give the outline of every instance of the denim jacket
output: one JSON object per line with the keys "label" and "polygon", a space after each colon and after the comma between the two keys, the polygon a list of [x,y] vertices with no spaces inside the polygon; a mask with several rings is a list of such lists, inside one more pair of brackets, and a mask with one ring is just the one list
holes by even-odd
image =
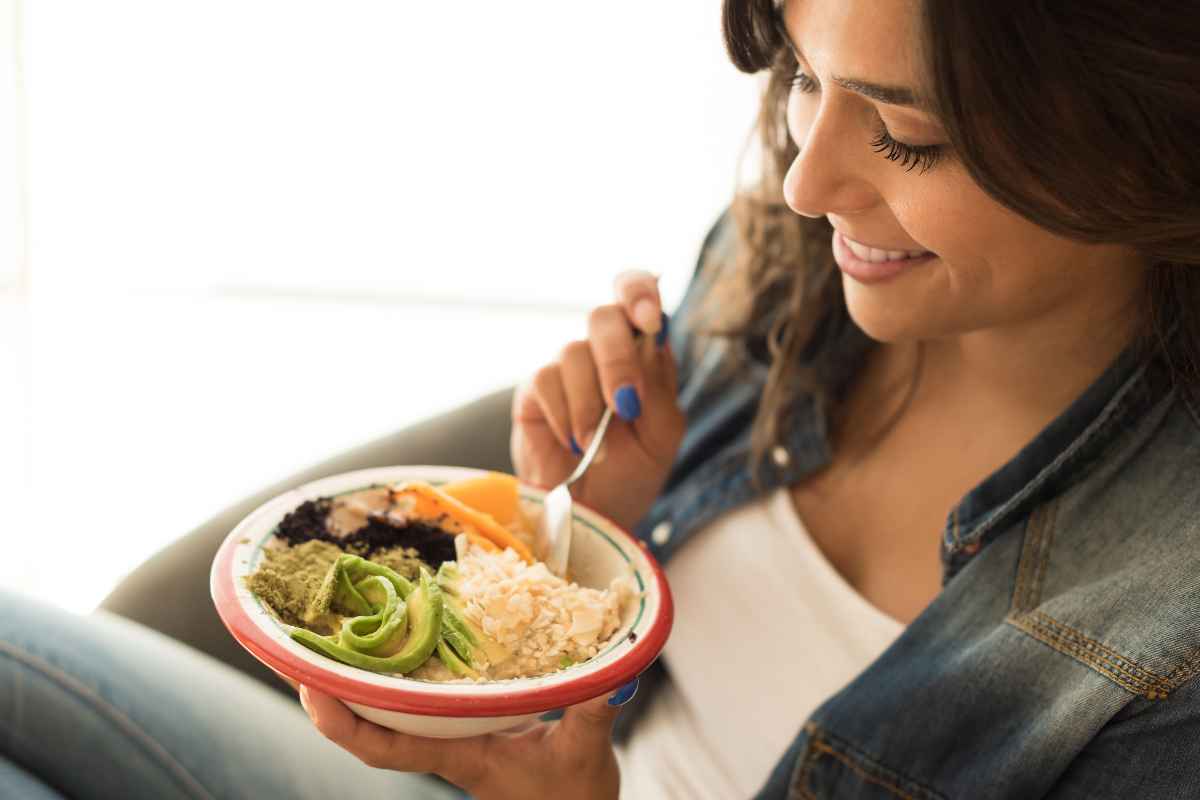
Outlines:
{"label": "denim jacket", "polygon": [[[1200,406],[1184,388],[1175,386],[1161,360],[1138,358],[1131,348],[1029,444],[950,509],[940,540],[944,584],[938,596],[876,661],[806,719],[796,719],[796,738],[762,788],[761,798],[1200,798],[1200,652]],[[690,424],[665,490],[635,532],[664,563],[698,530],[719,515],[774,488],[797,482],[830,460],[826,421],[814,402],[801,399],[796,422],[761,465],[750,464],[750,425],[763,387],[767,366],[756,362],[730,376],[720,371],[731,344],[674,326],[671,342],[681,367],[680,399]],[[709,284],[703,265],[727,263],[735,239],[728,211],[706,237],[698,272],[674,318],[686,318]],[[848,374],[859,366],[871,343],[853,325],[826,345],[841,349]],[[617,732],[623,735],[664,676],[657,665],[643,679],[643,690]],[[803,679],[804,664],[780,664],[780,681]],[[731,647],[729,657],[762,658]]]}

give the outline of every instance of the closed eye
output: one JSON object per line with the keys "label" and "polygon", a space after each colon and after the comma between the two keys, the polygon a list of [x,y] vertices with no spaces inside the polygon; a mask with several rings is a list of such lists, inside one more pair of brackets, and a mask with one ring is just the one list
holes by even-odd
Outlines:
{"label": "closed eye", "polygon": [[[879,130],[870,143],[871,147],[889,161],[897,162],[908,171],[918,168],[920,173],[926,172],[938,162],[943,154],[945,148],[941,145],[914,145],[896,139],[891,135],[882,119],[879,117]],[[792,78],[791,83],[792,90],[804,94],[810,94],[819,90],[819,84],[810,76],[798,67]]]}

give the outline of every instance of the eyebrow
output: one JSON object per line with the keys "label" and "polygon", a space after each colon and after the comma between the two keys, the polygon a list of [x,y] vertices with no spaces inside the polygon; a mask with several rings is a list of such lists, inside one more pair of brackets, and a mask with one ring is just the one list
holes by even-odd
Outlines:
{"label": "eyebrow", "polygon": [[[902,86],[879,84],[858,79],[838,76],[833,76],[832,80],[842,87],[885,104],[927,109],[927,103],[920,99],[913,90]],[[777,29],[799,62],[808,63],[802,52],[792,40],[781,18],[776,17]]]}

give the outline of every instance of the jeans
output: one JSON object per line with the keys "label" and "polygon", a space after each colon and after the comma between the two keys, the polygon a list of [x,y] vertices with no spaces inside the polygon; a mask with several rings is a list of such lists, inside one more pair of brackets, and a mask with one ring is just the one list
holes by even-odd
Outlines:
{"label": "jeans", "polygon": [[207,656],[147,628],[103,611],[86,617],[73,615],[0,591],[0,797],[98,799],[249,798],[404,798],[414,800],[450,800],[463,794],[427,776],[380,770],[368,767],[321,736],[296,702]]}

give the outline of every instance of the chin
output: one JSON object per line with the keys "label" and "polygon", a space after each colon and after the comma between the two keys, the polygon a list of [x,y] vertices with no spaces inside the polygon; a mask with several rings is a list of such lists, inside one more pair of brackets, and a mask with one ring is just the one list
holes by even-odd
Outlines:
{"label": "chin", "polygon": [[843,287],[846,305],[851,319],[871,339],[885,343],[897,343],[920,340],[938,336],[945,332],[939,330],[937,314],[924,312],[928,303],[914,302],[898,293],[875,287],[866,287],[843,274]]}

